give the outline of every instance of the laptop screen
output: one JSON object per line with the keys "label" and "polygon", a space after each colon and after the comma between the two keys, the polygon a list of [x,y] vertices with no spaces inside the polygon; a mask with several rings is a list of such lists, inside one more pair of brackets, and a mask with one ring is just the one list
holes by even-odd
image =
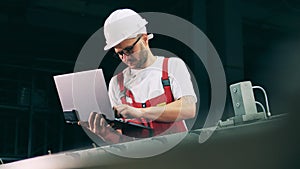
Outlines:
{"label": "laptop screen", "polygon": [[78,111],[79,120],[83,121],[87,121],[90,113],[93,112],[98,112],[106,115],[109,120],[114,120],[115,118],[109,98],[107,90],[106,84],[102,70],[103,69],[97,69],[93,70],[79,72],[54,76],[56,86],[60,100],[63,111],[69,111],[74,109]]}

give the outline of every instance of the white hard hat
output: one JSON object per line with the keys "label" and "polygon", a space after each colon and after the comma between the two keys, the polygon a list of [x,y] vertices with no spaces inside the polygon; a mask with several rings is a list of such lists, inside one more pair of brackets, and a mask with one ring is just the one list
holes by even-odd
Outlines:
{"label": "white hard hat", "polygon": [[[136,37],[138,34],[147,33],[146,27],[145,26],[148,22],[144,19],[137,13],[134,11],[130,9],[119,9],[110,14],[110,15],[106,20],[104,24],[104,35],[106,39],[106,45],[103,50],[107,50],[117,45],[123,41],[123,40]],[[152,34],[147,38],[151,39],[153,36]]]}

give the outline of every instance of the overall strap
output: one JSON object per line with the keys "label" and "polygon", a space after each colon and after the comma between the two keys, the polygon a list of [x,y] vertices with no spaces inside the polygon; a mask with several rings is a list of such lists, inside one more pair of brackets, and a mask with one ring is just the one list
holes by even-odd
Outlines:
{"label": "overall strap", "polygon": [[132,106],[141,108],[154,106],[156,104],[152,105],[151,103],[153,103],[160,102],[164,100],[167,103],[174,101],[173,95],[171,90],[171,86],[168,71],[168,64],[169,58],[164,58],[162,68],[162,76],[161,80],[164,90],[164,94],[155,98],[148,100],[144,103],[136,103],[133,95],[131,91],[126,89],[124,85],[124,77],[123,72],[120,72],[117,76],[118,83],[121,94],[122,94],[121,97],[122,104],[128,104],[126,100],[126,95],[131,98],[133,102],[131,104]]}
{"label": "overall strap", "polygon": [[121,99],[122,104],[127,104],[126,99],[126,91],[124,85],[124,77],[123,72],[120,72],[117,76],[118,85],[121,93],[122,94],[120,99]]}
{"label": "overall strap", "polygon": [[170,81],[168,73],[168,64],[169,58],[164,58],[163,62],[162,75],[162,79],[161,77],[163,87],[164,89],[165,96],[166,98],[166,102],[169,103],[173,101],[174,101],[173,94],[172,94]]}

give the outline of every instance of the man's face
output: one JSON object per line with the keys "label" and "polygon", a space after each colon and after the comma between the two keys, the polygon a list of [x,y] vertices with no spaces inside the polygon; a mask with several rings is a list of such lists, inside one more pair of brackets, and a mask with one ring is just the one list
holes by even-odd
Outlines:
{"label": "man's face", "polygon": [[127,39],[121,42],[121,43],[114,47],[115,52],[116,52],[122,61],[123,62],[129,67],[133,69],[140,69],[144,68],[144,64],[146,63],[148,56],[148,52],[146,46],[145,48],[145,43],[143,43],[144,40],[143,35],[141,35],[139,36],[131,39]]}

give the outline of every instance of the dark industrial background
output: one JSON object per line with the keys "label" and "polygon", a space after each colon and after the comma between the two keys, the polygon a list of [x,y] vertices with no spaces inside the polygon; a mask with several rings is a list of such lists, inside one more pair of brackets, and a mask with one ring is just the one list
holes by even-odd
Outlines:
{"label": "dark industrial background", "polygon": [[[74,64],[81,49],[90,36],[102,26],[106,17],[114,10],[120,8],[131,8],[139,12],[162,12],[172,14],[184,18],[199,27],[213,43],[220,56],[226,73],[227,85],[241,81],[250,80],[252,84],[264,87],[268,94],[272,114],[289,113],[291,125],[288,129],[293,138],[286,138],[292,140],[291,152],[287,158],[296,159],[295,155],[300,153],[296,141],[299,132],[297,124],[300,84],[299,72],[300,60],[300,1],[294,0],[168,0],[155,1],[127,0],[122,1],[80,0],[0,0],[0,7],[0,148],[0,158],[6,162],[10,162],[46,154],[50,151],[54,153],[78,148],[91,147],[92,142],[85,134],[79,126],[64,124],[62,112],[53,80],[54,75],[73,72]],[[193,127],[194,129],[201,128],[206,117],[209,108],[210,92],[210,86],[207,73],[201,62],[187,46],[169,37],[158,35],[151,41],[151,47],[164,49],[173,52],[184,60],[196,77],[200,92],[200,105],[197,120]],[[112,57],[109,51],[100,67],[104,69],[106,79],[110,79],[120,61]],[[233,111],[229,92],[222,120],[233,116]],[[263,99],[260,92],[254,94],[259,99]]]}

